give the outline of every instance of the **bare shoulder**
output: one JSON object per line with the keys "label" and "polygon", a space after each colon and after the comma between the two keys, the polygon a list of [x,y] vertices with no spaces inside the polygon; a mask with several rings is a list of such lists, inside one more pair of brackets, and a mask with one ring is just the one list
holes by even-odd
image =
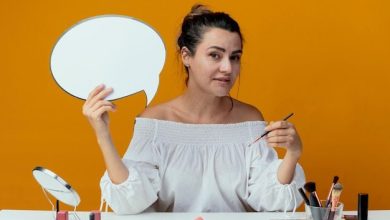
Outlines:
{"label": "bare shoulder", "polygon": [[262,114],[261,111],[254,106],[240,101],[235,99],[234,100],[234,107],[235,115],[239,121],[263,121],[264,119]]}
{"label": "bare shoulder", "polygon": [[148,106],[142,113],[137,116],[139,117],[148,118],[164,120],[168,117],[169,108],[169,104],[167,103],[163,103],[155,106]]}

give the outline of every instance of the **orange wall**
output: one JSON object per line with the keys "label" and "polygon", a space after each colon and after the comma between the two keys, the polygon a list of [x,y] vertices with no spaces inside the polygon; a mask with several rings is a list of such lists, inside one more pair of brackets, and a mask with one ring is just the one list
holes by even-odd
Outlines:
{"label": "orange wall", "polygon": [[[276,120],[291,112],[297,113],[291,120],[297,125],[304,142],[304,153],[301,162],[305,169],[308,180],[316,180],[320,197],[325,197],[333,175],[339,175],[345,189],[342,196],[347,209],[356,209],[357,192],[369,192],[371,209],[389,209],[390,188],[388,188],[390,170],[389,107],[390,64],[390,1],[362,0],[292,1],[203,1],[215,9],[229,12],[241,25],[245,40],[242,74],[238,98],[260,108],[267,120]],[[1,58],[0,159],[1,171],[0,192],[0,209],[49,209],[50,207],[30,172],[37,164],[46,167],[58,173],[75,187],[81,196],[80,210],[98,209],[100,196],[99,180],[104,170],[103,162],[92,131],[80,111],[83,102],[68,95],[56,85],[49,70],[49,58],[52,47],[62,32],[81,19],[102,14],[123,14],[139,18],[155,27],[167,43],[168,59],[160,78],[159,90],[152,104],[157,104],[180,94],[184,87],[180,82],[184,79],[175,52],[175,40],[182,17],[187,13],[193,2],[177,0],[155,1],[104,1],[100,0],[34,1],[20,1],[2,0],[0,4]],[[112,130],[116,145],[121,153],[125,151],[132,133],[134,117],[144,109],[145,97],[143,92],[115,102],[119,109],[112,117]],[[236,87],[231,94],[236,95]]]}

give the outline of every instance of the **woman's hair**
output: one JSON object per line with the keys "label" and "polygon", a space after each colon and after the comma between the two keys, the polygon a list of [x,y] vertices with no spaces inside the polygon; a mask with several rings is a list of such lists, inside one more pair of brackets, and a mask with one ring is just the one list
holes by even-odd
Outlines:
{"label": "woman's hair", "polygon": [[[242,44],[243,38],[238,23],[227,14],[222,12],[213,12],[203,5],[198,4],[193,6],[190,13],[185,16],[182,23],[181,32],[177,40],[178,50],[179,48],[179,54],[183,47],[186,47],[189,51],[191,55],[195,54],[198,44],[202,41],[204,33],[210,28],[220,28],[231,32],[238,33],[240,37]],[[188,73],[188,67],[185,67],[186,72]]]}

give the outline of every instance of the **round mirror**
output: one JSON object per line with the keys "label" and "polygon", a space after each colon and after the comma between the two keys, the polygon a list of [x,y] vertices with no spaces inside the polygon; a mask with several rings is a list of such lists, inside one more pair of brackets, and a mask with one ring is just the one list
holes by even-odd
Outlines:
{"label": "round mirror", "polygon": [[42,167],[37,167],[33,169],[33,175],[37,181],[43,188],[45,190],[48,192],[57,199],[62,202],[68,205],[76,207],[80,202],[80,198],[76,191],[64,180],[53,172],[49,170]]}
{"label": "round mirror", "polygon": [[104,15],[86,19],[81,21],[72,27],[63,34],[55,45],[52,52],[50,63],[51,71],[56,82],[63,90],[72,95],[81,99],[86,99],[90,91],[100,84],[104,84],[108,87],[113,87],[113,92],[106,99],[111,100],[118,99],[142,91],[146,92],[147,102],[148,105],[156,94],[159,83],[159,75],[164,65],[166,53],[163,41],[159,35],[155,30],[145,23],[130,17],[115,15]]}

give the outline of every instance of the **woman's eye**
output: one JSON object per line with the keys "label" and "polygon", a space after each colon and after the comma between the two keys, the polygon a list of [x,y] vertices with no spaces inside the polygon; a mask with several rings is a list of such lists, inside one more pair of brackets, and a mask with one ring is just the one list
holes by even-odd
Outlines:
{"label": "woman's eye", "polygon": [[235,56],[231,56],[230,59],[234,61],[240,61],[241,57],[240,55],[233,55]]}
{"label": "woman's eye", "polygon": [[216,60],[219,59],[220,59],[221,56],[219,54],[215,53],[211,53],[210,56],[211,57]]}

